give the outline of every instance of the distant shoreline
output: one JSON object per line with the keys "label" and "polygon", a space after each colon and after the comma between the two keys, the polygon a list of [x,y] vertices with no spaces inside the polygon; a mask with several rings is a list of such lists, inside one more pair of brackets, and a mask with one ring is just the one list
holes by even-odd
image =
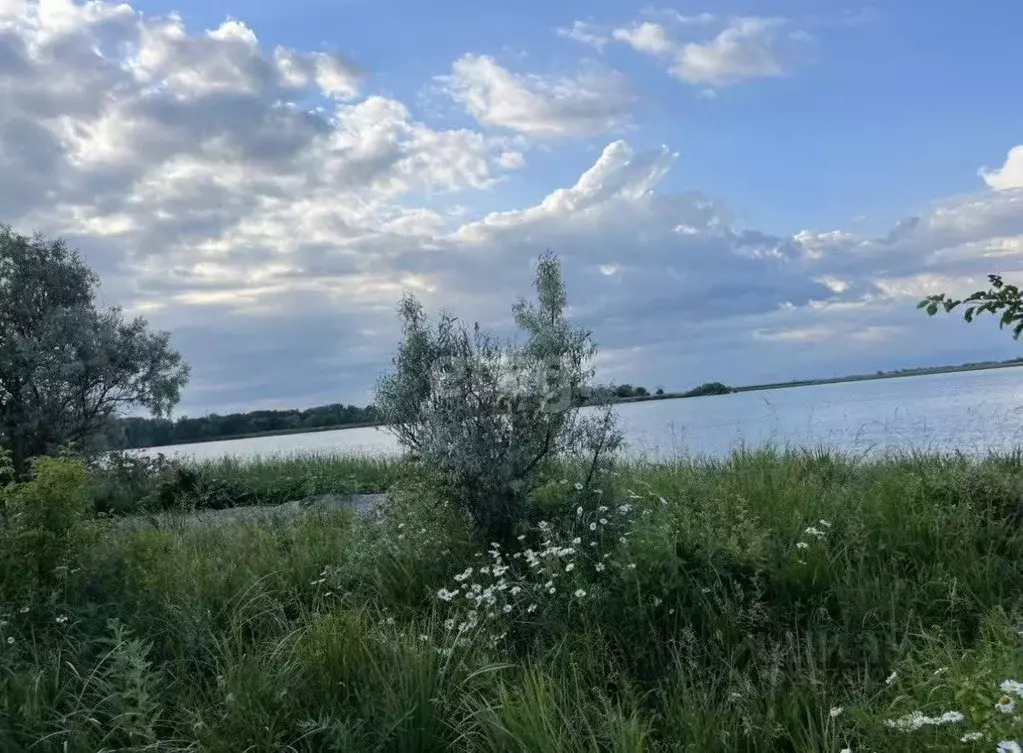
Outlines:
{"label": "distant shoreline", "polygon": [[[864,381],[869,381],[964,372],[1023,367],[1023,361],[1012,361],[926,368],[872,374],[850,375],[838,377],[802,380],[731,387],[728,394]],[[230,441],[297,434],[305,434],[384,426],[382,422],[363,422],[331,426],[315,427],[303,427],[255,432],[218,437],[200,438],[178,443],[135,448],[129,448],[135,450],[158,450],[163,447],[177,447],[187,445]],[[691,395],[684,391],[666,392],[660,395],[649,395],[615,399],[613,404],[623,404],[663,400],[718,396],[713,394]]]}

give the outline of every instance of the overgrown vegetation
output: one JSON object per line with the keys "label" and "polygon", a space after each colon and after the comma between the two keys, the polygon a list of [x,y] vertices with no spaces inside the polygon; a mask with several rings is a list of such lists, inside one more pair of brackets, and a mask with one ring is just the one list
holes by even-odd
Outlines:
{"label": "overgrown vegetation", "polygon": [[22,236],[0,222],[0,446],[10,452],[14,471],[20,478],[28,474],[31,458],[52,454],[71,441],[84,453],[94,449],[97,438],[112,426],[118,414],[127,409],[143,409],[158,416],[168,413],[179,401],[181,388],[187,383],[189,370],[179,354],[171,348],[169,332],[151,332],[144,317],[126,321],[119,309],[100,307],[98,277],[86,266],[80,254],[61,239]]}
{"label": "overgrown vegetation", "polygon": [[432,327],[419,301],[408,293],[398,307],[403,336],[393,360],[393,371],[380,379],[374,396],[381,416],[402,447],[440,475],[451,494],[488,538],[508,545],[522,520],[525,501],[554,463],[569,457],[583,458],[590,468],[581,482],[586,489],[597,471],[608,469],[623,440],[610,406],[594,416],[582,417],[576,398],[594,374],[590,364],[596,353],[589,331],[575,327],[565,318],[567,302],[559,261],[551,253],[540,257],[535,276],[536,303],[520,300],[513,306],[514,322],[525,335],[523,343],[504,343],[475,325],[470,328],[445,311]]}
{"label": "overgrown vegetation", "polygon": [[[5,525],[0,530],[0,749],[7,751],[149,750],[154,751],[841,751],[993,751],[999,741],[1019,739],[1023,666],[1023,459],[902,456],[867,463],[821,452],[741,452],[722,462],[625,463],[583,488],[584,464],[557,463],[525,502],[522,531],[509,547],[493,547],[423,464],[400,473],[387,508],[364,520],[344,511],[271,524],[127,532],[95,518],[84,468],[71,458],[40,461],[33,481],[2,489]],[[296,459],[264,466],[267,475],[298,476],[322,462]]]}
{"label": "overgrown vegetation", "polygon": [[151,457],[126,453],[113,453],[88,468],[87,495],[95,512],[112,516],[141,514],[162,511],[183,511],[281,504],[319,496],[376,493],[384,492],[406,472],[406,463],[399,459],[320,454],[288,457],[257,457],[244,460],[230,457],[196,462],[171,460],[162,455]]}

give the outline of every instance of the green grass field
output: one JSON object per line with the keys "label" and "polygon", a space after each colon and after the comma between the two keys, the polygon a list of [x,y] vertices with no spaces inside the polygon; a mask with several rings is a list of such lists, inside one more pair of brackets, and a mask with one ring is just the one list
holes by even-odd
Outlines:
{"label": "green grass field", "polygon": [[117,533],[93,522],[96,493],[64,493],[78,477],[41,482],[33,526],[10,519],[0,544],[0,751],[695,751],[994,751],[1001,740],[1023,740],[1022,697],[1023,640],[1023,458],[999,457],[980,461],[920,454],[859,462],[826,453],[757,451],[719,462],[627,463],[588,493],[575,489],[576,472],[568,466],[534,497],[516,551],[493,549],[422,473],[394,461],[318,458],[206,464],[202,477],[260,504],[299,491],[392,489],[389,507],[377,517],[358,518],[346,511],[269,525]]}

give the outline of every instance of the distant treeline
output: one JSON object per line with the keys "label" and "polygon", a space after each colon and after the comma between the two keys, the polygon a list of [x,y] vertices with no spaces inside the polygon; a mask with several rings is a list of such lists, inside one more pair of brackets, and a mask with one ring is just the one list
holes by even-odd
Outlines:
{"label": "distant treeline", "polygon": [[[225,415],[213,414],[196,418],[182,417],[175,420],[134,417],[120,419],[107,435],[107,447],[129,449],[191,443],[262,434],[299,432],[377,424],[381,420],[374,405],[363,407],[338,403],[301,410],[263,410]],[[651,397],[651,393],[644,387],[625,384],[613,387],[614,398],[622,400]],[[690,396],[725,393],[732,391],[719,383],[709,383],[683,394]],[[580,406],[592,403],[592,390],[587,390],[575,400]],[[653,395],[665,395],[663,388],[657,388]]]}
{"label": "distant treeline", "polygon": [[337,403],[300,410],[262,410],[224,415],[214,414],[196,418],[182,417],[175,420],[134,417],[120,419],[108,439],[109,446],[124,448],[153,447],[276,432],[297,432],[357,425],[373,424],[379,421],[375,406],[362,407]]}

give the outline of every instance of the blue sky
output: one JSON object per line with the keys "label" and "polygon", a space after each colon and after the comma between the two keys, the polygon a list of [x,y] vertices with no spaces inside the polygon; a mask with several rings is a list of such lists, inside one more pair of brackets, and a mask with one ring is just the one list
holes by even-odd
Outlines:
{"label": "blue sky", "polygon": [[[685,163],[662,184],[665,189],[696,190],[727,197],[749,222],[772,232],[795,232],[813,222],[820,228],[845,225],[864,215],[883,228],[934,197],[975,190],[977,165],[997,165],[1020,136],[1023,102],[1018,96],[1018,47],[1023,5],[1004,0],[986,4],[984,13],[961,6],[902,0],[877,6],[815,2],[741,2],[653,6],[647,2],[560,2],[486,3],[452,0],[440,4],[399,1],[344,0],[340,2],[251,3],[217,0],[213,2],[141,2],[134,7],[156,14],[178,11],[195,28],[214,27],[229,16],[245,21],[265,44],[336,51],[348,56],[371,74],[368,89],[397,97],[417,112],[416,98],[429,76],[445,74],[454,59],[467,52],[493,56],[510,68],[571,73],[587,53],[624,73],[642,93],[631,143],[638,149],[666,144],[680,151]],[[601,55],[555,33],[577,20],[624,26],[640,18],[660,19],[654,8],[693,14],[715,10],[722,15],[782,17],[817,36],[812,62],[785,78],[730,88],[710,102],[666,74],[662,66],[623,45],[608,45]],[[605,140],[596,136],[570,145],[508,193],[510,199],[534,200],[579,174]],[[471,117],[452,111],[450,124],[472,125]],[[884,189],[879,191],[878,174],[886,175]],[[699,29],[692,38],[708,36]]]}
{"label": "blue sky", "polygon": [[68,0],[0,0],[0,170],[19,177],[0,190],[0,221],[72,238],[102,274],[106,299],[171,330],[195,375],[181,408],[188,413],[365,400],[397,337],[392,308],[402,288],[502,329],[515,296],[528,293],[531,261],[547,246],[562,255],[574,312],[604,347],[597,371],[605,378],[680,388],[710,379],[742,383],[1017,354],[1016,344],[996,327],[921,319],[912,307],[924,293],[975,290],[988,272],[1023,270],[1023,148],[1023,101],[1017,96],[1022,5],[988,2],[982,12],[952,3],[892,2],[879,7],[798,1],[664,4],[595,2],[523,3],[349,1],[75,3]]}

